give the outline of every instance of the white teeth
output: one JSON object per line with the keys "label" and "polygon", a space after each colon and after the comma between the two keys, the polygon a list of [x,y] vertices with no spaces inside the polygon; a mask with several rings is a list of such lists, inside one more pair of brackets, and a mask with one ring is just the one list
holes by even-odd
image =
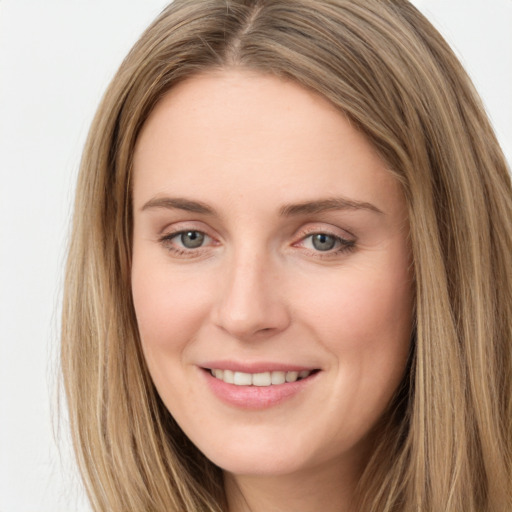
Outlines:
{"label": "white teeth", "polygon": [[266,387],[272,385],[278,385],[286,383],[291,383],[309,376],[313,371],[305,370],[299,372],[295,371],[283,372],[285,371],[278,371],[254,373],[254,374],[242,372],[234,372],[230,370],[211,369],[211,374],[216,378],[222,380],[227,383],[242,386],[251,386]]}
{"label": "white teeth", "polygon": [[271,381],[271,373],[269,372],[265,372],[261,373],[257,373],[252,375],[252,384],[255,386],[270,386],[272,382]]}
{"label": "white teeth", "polygon": [[286,382],[286,372],[282,371],[275,371],[271,373],[271,384],[276,385],[282,384]]}
{"label": "white teeth", "polygon": [[237,385],[241,385],[248,386],[252,385],[252,375],[248,373],[238,372],[234,372],[234,384]]}
{"label": "white teeth", "polygon": [[292,371],[286,373],[286,382],[295,382],[298,378],[298,372],[294,371]]}

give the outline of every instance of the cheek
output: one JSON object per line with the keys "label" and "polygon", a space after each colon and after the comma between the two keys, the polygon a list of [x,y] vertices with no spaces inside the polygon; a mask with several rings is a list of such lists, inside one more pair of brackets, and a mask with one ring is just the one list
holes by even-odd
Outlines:
{"label": "cheek", "polygon": [[404,375],[410,348],[412,299],[410,286],[405,278],[398,282],[391,277],[366,279],[354,273],[350,279],[344,279],[343,285],[321,296],[314,307],[316,312],[315,325],[322,331],[317,333],[323,345],[333,356],[335,369],[331,396],[323,406],[344,419],[343,430],[350,442],[354,442],[373,426],[385,411]]}
{"label": "cheek", "polygon": [[409,352],[412,323],[412,290],[410,278],[406,271],[408,264],[368,266],[341,273],[337,279],[332,279],[317,290],[312,299],[305,299],[301,307],[307,322],[316,329],[316,336],[331,355],[337,368],[337,381],[333,388],[341,391],[336,400],[343,400],[356,418],[362,413],[361,403],[365,403],[367,419],[373,421],[376,413],[383,410],[392,396],[404,373]]}
{"label": "cheek", "polygon": [[303,297],[302,309],[312,324],[317,325],[322,332],[321,339],[342,340],[345,348],[361,350],[368,342],[371,346],[385,341],[400,340],[408,337],[411,327],[412,295],[408,278],[403,275],[397,276],[376,272],[374,274],[353,272],[342,275],[338,280],[332,279],[323,287],[317,282],[317,293]]}
{"label": "cheek", "polygon": [[134,257],[132,272],[132,292],[137,321],[142,342],[145,351],[151,350],[165,352],[172,352],[178,349],[188,341],[201,324],[208,310],[207,302],[208,290],[208,284],[199,287],[197,282],[191,283],[190,276],[182,275],[174,269],[166,269],[164,265],[146,264],[144,260]]}
{"label": "cheek", "polygon": [[198,333],[209,309],[206,303],[206,298],[209,294],[208,282],[201,287],[197,282],[191,283],[190,274],[187,279],[175,269],[169,270],[168,266],[138,258],[134,255],[132,270],[132,294],[142,348],[148,369],[160,396],[170,411],[189,411],[196,401],[190,399],[196,392],[189,380],[183,377],[183,362],[187,360],[187,351]]}

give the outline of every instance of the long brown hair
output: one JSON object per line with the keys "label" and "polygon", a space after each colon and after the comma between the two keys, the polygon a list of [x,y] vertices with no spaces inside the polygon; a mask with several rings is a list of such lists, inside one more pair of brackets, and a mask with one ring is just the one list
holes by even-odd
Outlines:
{"label": "long brown hair", "polygon": [[359,484],[360,510],[371,512],[411,511],[500,512],[512,509],[512,191],[506,163],[478,97],[462,67],[442,37],[407,0],[176,0],[157,18],[132,49],[107,90],[91,128],[81,164],[67,270],[63,311],[62,366],[76,454],[93,508],[97,512],[225,511],[221,472],[190,443],[161,402],[153,386],[141,352],[130,289],[131,227],[131,172],[134,147],[140,129],[157,102],[176,82],[209,69],[243,67],[290,79],[328,98],[368,137],[402,185],[408,205],[416,292],[414,341],[408,373],[380,427],[379,442]]}

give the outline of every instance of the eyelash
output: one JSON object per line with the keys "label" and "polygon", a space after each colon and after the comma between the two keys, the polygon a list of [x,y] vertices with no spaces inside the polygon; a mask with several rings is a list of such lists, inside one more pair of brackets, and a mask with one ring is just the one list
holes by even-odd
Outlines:
{"label": "eyelash", "polygon": [[314,230],[303,234],[299,241],[293,245],[303,244],[308,239],[312,239],[313,236],[318,235],[325,235],[334,239],[335,246],[332,250],[323,251],[305,248],[310,254],[323,259],[333,258],[340,254],[349,253],[355,250],[356,246],[355,240],[349,240],[327,231],[318,230]]}
{"label": "eyelash", "polygon": [[[335,257],[337,255],[354,251],[356,247],[356,240],[348,240],[327,231],[315,230],[303,234],[298,242],[294,243],[293,247],[303,243],[308,239],[316,235],[325,235],[334,238],[334,242],[338,247],[334,249],[323,251],[305,248],[310,254],[323,259]],[[162,245],[170,252],[179,257],[189,257],[191,258],[201,256],[203,252],[207,247],[202,245],[196,248],[182,248],[174,245],[172,241],[176,238],[187,233],[197,233],[202,235],[207,239],[213,240],[214,239],[201,230],[189,229],[187,230],[181,230],[165,234],[159,240]]]}
{"label": "eyelash", "polygon": [[172,240],[178,237],[187,233],[198,233],[204,235],[205,239],[209,239],[213,240],[213,238],[208,235],[204,232],[196,229],[186,229],[184,230],[180,230],[166,234],[159,239],[160,243],[170,252],[177,256],[188,257],[193,257],[200,256],[205,248],[205,246],[201,246],[197,248],[183,248],[172,244]]}

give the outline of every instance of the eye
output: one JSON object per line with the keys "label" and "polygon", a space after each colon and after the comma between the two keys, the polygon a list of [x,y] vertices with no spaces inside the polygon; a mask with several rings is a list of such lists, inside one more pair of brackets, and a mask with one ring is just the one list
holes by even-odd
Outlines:
{"label": "eye", "polygon": [[327,251],[331,250],[335,247],[337,240],[335,236],[323,233],[319,233],[311,235],[311,243],[314,248],[319,251]]}
{"label": "eye", "polygon": [[190,252],[196,252],[197,250],[213,243],[213,239],[204,232],[197,230],[180,230],[182,231],[177,231],[167,234],[160,239],[161,243],[170,251],[178,255],[185,255]]}
{"label": "eye", "polygon": [[188,249],[194,249],[202,246],[207,236],[203,233],[199,231],[185,231],[175,235],[172,239],[178,241],[184,247]]}
{"label": "eye", "polygon": [[304,237],[301,241],[299,245],[311,251],[318,253],[326,253],[326,255],[333,255],[354,249],[355,245],[355,241],[345,239],[330,233],[322,232],[314,232]]}

